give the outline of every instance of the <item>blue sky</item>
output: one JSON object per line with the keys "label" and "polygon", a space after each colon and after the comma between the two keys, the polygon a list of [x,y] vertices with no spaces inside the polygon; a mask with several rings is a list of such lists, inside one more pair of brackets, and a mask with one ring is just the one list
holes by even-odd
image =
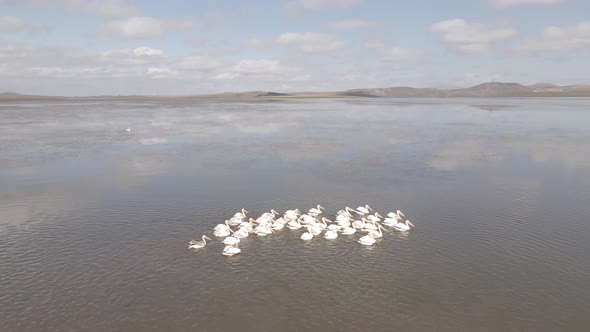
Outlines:
{"label": "blue sky", "polygon": [[56,95],[146,94],[198,94],[231,91],[267,90],[278,91],[337,91],[351,88],[401,86],[449,88],[470,86],[488,81],[571,84],[590,83],[590,67],[586,63],[590,56],[590,0],[521,0],[393,1],[359,0],[211,1],[57,0],[0,0],[0,91]]}

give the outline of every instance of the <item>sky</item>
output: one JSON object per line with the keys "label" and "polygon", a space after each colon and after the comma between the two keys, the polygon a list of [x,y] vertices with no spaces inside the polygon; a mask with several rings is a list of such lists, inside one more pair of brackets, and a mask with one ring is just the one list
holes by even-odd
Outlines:
{"label": "sky", "polygon": [[339,91],[345,89],[401,86],[447,88],[467,87],[489,81],[528,83],[548,82],[565,85],[590,83],[590,0],[457,0],[453,1],[303,0],[250,1],[222,0],[181,1],[91,0],[0,0],[0,90],[31,94],[74,96],[145,94],[180,95],[262,90],[283,92],[322,91]]}

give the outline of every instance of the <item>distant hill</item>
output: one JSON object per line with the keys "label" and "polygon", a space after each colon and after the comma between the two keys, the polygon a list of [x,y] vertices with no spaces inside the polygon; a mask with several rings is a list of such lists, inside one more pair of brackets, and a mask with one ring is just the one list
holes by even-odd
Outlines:
{"label": "distant hill", "polygon": [[401,87],[355,89],[337,92],[306,92],[284,93],[268,91],[233,92],[204,95],[185,95],[181,96],[149,95],[114,96],[72,97],[66,97],[23,95],[12,92],[0,93],[0,100],[37,99],[77,99],[81,98],[88,99],[144,99],[177,98],[229,99],[234,100],[260,98],[272,99],[279,98],[327,98],[350,97],[373,97],[410,98],[446,98],[461,97],[484,98],[509,97],[590,97],[590,85],[580,85],[560,86],[548,83],[540,83],[529,85],[524,85],[516,83],[488,82],[471,87],[459,89],[448,89]]}
{"label": "distant hill", "polygon": [[360,89],[348,90],[341,93],[342,95],[349,96],[382,97],[416,98],[451,97],[484,97],[488,98],[501,97],[590,97],[590,85],[557,86],[553,84],[543,83],[535,84],[527,86],[516,83],[489,82],[467,88],[446,90],[426,88],[395,87],[389,88]]}

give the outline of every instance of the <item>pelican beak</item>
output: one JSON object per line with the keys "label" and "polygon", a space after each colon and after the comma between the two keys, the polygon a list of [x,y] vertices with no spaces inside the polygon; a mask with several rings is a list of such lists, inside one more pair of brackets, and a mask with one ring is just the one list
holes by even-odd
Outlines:
{"label": "pelican beak", "polygon": [[212,239],[207,236],[205,236],[205,239],[212,241]]}
{"label": "pelican beak", "polygon": [[408,224],[412,226],[414,229],[415,227],[415,226],[412,222],[408,220]]}

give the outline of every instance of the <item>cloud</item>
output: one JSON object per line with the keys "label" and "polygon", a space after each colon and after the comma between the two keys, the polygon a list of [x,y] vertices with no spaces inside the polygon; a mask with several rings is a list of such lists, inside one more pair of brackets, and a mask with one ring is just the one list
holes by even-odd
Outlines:
{"label": "cloud", "polygon": [[140,13],[139,9],[125,0],[42,0],[5,0],[4,2],[11,5],[38,6],[47,6],[60,7],[67,11],[87,13],[101,16],[114,17],[127,16],[136,15]]}
{"label": "cloud", "polygon": [[249,47],[256,48],[262,46],[263,42],[258,39],[254,38],[250,38],[248,39],[242,40],[242,45]]}
{"label": "cloud", "polygon": [[344,46],[344,43],[337,39],[334,35],[315,33],[308,32],[306,33],[294,33],[288,32],[280,35],[276,41],[281,44],[298,48],[307,53],[320,53],[331,52]]}
{"label": "cloud", "polygon": [[293,71],[293,69],[281,65],[279,61],[275,60],[264,59],[254,60],[240,60],[233,68],[234,71],[241,74],[252,74],[271,73],[286,72]]}
{"label": "cloud", "polygon": [[493,44],[502,41],[509,39],[515,36],[518,32],[513,28],[509,27],[497,28],[490,28],[480,24],[476,24],[468,23],[462,19],[452,19],[435,23],[431,25],[430,30],[441,35],[442,40],[447,47],[453,51],[462,54],[482,54],[488,52]]}
{"label": "cloud", "polygon": [[506,8],[519,6],[530,5],[551,5],[563,3],[567,2],[569,0],[488,0],[488,2],[492,7],[497,8]]}
{"label": "cloud", "polygon": [[523,54],[536,53],[538,52],[583,49],[590,49],[590,21],[583,21],[571,26],[559,27],[552,26],[546,27],[540,37],[533,39],[529,39],[524,41],[514,48],[515,52]]}
{"label": "cloud", "polygon": [[105,24],[99,31],[99,35],[129,39],[141,40],[157,38],[162,36],[166,30],[171,30],[184,29],[192,27],[193,23],[191,21],[183,20],[160,20],[150,17],[140,17],[136,16],[125,19],[112,21]]}
{"label": "cloud", "polygon": [[17,17],[11,16],[0,16],[0,32],[9,32],[20,31],[25,30],[26,26],[25,22],[21,19]]}
{"label": "cloud", "polygon": [[213,71],[219,68],[224,64],[216,58],[208,56],[200,55],[191,55],[183,57],[176,62],[175,66],[182,70],[198,71],[205,72]]}
{"label": "cloud", "polygon": [[375,27],[377,23],[373,22],[364,20],[356,19],[350,19],[348,20],[344,20],[328,22],[326,25],[329,29],[358,29]]}
{"label": "cloud", "polygon": [[288,13],[295,13],[303,11],[316,11],[323,10],[331,8],[345,8],[361,4],[365,0],[296,0],[288,2],[285,8]]}
{"label": "cloud", "polygon": [[384,60],[395,63],[410,63],[421,62],[425,60],[428,56],[427,52],[419,49],[409,48],[393,47],[387,51],[384,56]]}

